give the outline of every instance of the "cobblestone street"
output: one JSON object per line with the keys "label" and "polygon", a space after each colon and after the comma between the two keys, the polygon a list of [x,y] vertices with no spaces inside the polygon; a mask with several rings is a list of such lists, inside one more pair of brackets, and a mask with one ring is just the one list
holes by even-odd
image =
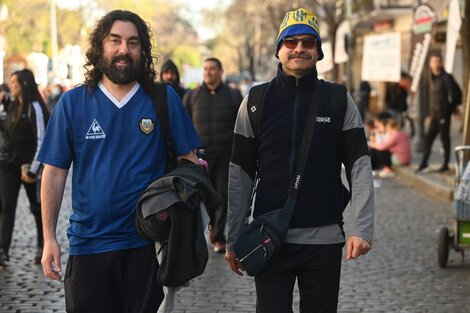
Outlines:
{"label": "cobblestone street", "polygon": [[[452,226],[451,204],[430,198],[397,179],[380,180],[376,192],[376,224],[374,248],[367,256],[355,261],[343,261],[339,312],[346,313],[372,312],[425,313],[463,313],[470,312],[470,256],[462,265],[459,255],[451,250],[448,269],[440,269],[437,264],[436,249],[437,230],[443,226]],[[24,312],[65,312],[64,305],[63,287],[61,283],[49,280],[44,277],[40,266],[33,265],[33,260],[35,245],[35,229],[33,219],[29,211],[25,195],[22,190],[20,198],[10,259],[11,265],[5,268],[0,268],[0,309],[1,313]],[[212,253],[205,274],[191,282],[191,286],[183,289],[177,293],[175,313],[191,313],[254,312],[255,294],[252,278],[236,276],[229,271],[221,255]],[[61,212],[59,229],[63,255],[62,260],[64,273],[67,254],[65,230],[70,209],[70,191],[67,187],[64,202],[66,206]]]}

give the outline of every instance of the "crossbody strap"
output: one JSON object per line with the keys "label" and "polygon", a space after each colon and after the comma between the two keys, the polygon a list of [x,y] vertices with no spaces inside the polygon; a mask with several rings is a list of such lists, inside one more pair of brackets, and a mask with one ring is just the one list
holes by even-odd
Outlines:
{"label": "crossbody strap", "polygon": [[319,107],[319,102],[321,98],[321,92],[324,90],[323,81],[318,80],[315,85],[311,100],[309,106],[307,120],[299,152],[299,155],[295,169],[294,176],[291,181],[289,188],[289,192],[283,209],[289,209],[293,212],[295,205],[297,196],[300,189],[305,169],[307,162],[315,127],[318,107]]}

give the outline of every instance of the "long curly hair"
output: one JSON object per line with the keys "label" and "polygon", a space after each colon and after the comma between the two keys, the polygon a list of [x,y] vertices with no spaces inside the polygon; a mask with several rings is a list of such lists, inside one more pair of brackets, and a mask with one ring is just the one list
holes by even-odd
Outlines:
{"label": "long curly hair", "polygon": [[[14,72],[10,75],[16,77],[17,81],[21,88],[21,93],[19,97],[15,101],[17,102],[18,108],[15,115],[14,124],[16,126],[22,114],[25,107],[36,101],[40,103],[41,107],[47,111],[48,111],[44,100],[38,88],[34,75],[32,71],[28,69],[23,69]],[[11,109],[15,106],[13,105],[8,109]]]}
{"label": "long curly hair", "polygon": [[142,47],[141,59],[142,65],[142,71],[137,80],[143,87],[146,92],[151,92],[157,72],[154,67],[154,59],[157,60],[157,57],[152,55],[152,41],[151,43],[152,33],[150,27],[145,21],[136,14],[132,12],[123,10],[114,10],[103,17],[99,20],[95,28],[90,35],[89,40],[90,46],[86,53],[86,62],[84,66],[85,74],[85,80],[84,84],[90,89],[95,89],[103,77],[103,73],[99,68],[98,64],[103,52],[103,41],[109,33],[115,21],[120,21],[131,22],[136,26]]}

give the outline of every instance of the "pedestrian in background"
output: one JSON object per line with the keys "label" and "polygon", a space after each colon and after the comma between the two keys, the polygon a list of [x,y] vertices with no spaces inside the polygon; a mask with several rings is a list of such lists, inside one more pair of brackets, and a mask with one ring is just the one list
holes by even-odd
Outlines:
{"label": "pedestrian in background", "polygon": [[183,88],[180,81],[180,75],[177,67],[175,63],[171,60],[168,60],[162,65],[161,69],[160,78],[162,82],[165,82],[169,84],[177,93],[180,97],[182,99],[187,91],[187,89]]}
{"label": "pedestrian in background", "polygon": [[216,190],[224,198],[224,204],[220,208],[216,210],[215,216],[210,233],[210,240],[213,245],[214,251],[224,253],[226,241],[225,234],[225,229],[227,210],[227,195],[228,171],[232,148],[233,138],[233,132],[235,121],[242,97],[239,91],[230,87],[222,82],[223,68],[221,62],[216,58],[209,58],[204,61],[203,68],[203,82],[201,86],[187,93],[184,98],[183,102],[191,117],[202,142],[207,157],[208,169],[208,175]]}
{"label": "pedestrian in background", "polygon": [[369,110],[369,106],[370,96],[372,90],[370,85],[368,81],[362,81],[360,82],[359,93],[359,97],[358,106],[359,112],[363,121],[365,120],[366,114]]}
{"label": "pedestrian in background", "polygon": [[[282,207],[288,195],[290,155],[293,150],[296,164],[314,88],[317,84],[323,96],[319,99],[322,115],[317,117],[309,155],[287,236],[278,254],[255,278],[257,298],[256,313],[283,313],[292,311],[294,285],[297,280],[300,296],[300,312],[336,312],[339,291],[342,249],[346,241],[346,259],[355,259],[371,250],[373,230],[374,210],[373,183],[371,165],[362,121],[358,109],[351,96],[345,91],[344,105],[345,109],[344,122],[336,128],[337,117],[331,113],[335,104],[329,100],[326,83],[317,78],[316,62],[323,58],[322,43],[317,19],[313,12],[302,8],[287,13],[280,27],[275,54],[280,60],[276,77],[272,79],[266,92],[259,122],[259,135],[255,139],[248,112],[247,97],[243,100],[237,117],[229,179],[229,211],[227,219],[228,236],[226,260],[234,273],[242,275],[243,267],[232,249],[242,229],[252,202],[251,196],[257,174],[256,193],[253,213],[254,217]],[[342,227],[343,221],[342,212],[346,203],[341,180],[341,164],[344,164],[352,193],[350,234],[346,240]],[[298,132],[292,135],[295,116],[297,117]],[[255,164],[260,164],[257,173]]]}
{"label": "pedestrian in background", "polygon": [[401,72],[401,77],[399,82],[386,82],[386,90],[385,101],[387,108],[391,113],[394,119],[399,123],[400,127],[404,127],[403,115],[407,112],[408,106],[407,100],[408,94],[407,90],[402,82],[406,79],[405,73]]}
{"label": "pedestrian in background", "polygon": [[428,167],[428,160],[431,153],[433,142],[439,133],[444,153],[441,167],[436,171],[441,172],[448,172],[448,165],[450,157],[450,150],[451,144],[450,137],[451,115],[457,110],[457,106],[462,103],[462,95],[461,90],[452,75],[447,73],[444,69],[442,55],[438,52],[431,52],[429,59],[429,73],[426,80],[423,83],[424,102],[428,112],[429,121],[429,125],[425,135],[424,150],[422,158],[417,171],[422,171]]}
{"label": "pedestrian in background", "polygon": [[[100,19],[89,37],[90,46],[86,53],[85,84],[65,92],[54,109],[39,157],[46,164],[43,173],[42,195],[45,243],[42,264],[45,275],[54,280],[61,280],[61,254],[56,235],[56,226],[69,167],[73,164],[72,191],[72,214],[67,232],[69,240],[69,257],[64,277],[66,311],[71,312],[157,312],[163,297],[162,287],[157,284],[158,265],[154,243],[138,236],[135,224],[136,204],[143,191],[154,181],[164,175],[167,161],[166,148],[160,123],[157,119],[150,95],[154,89],[155,72],[153,62],[150,26],[135,13],[116,9]],[[167,87],[169,127],[176,156],[198,163],[194,150],[201,145],[189,117],[183,106],[179,97],[173,89]]]}
{"label": "pedestrian in background", "polygon": [[370,137],[369,144],[371,151],[372,165],[373,169],[379,169],[378,176],[384,178],[395,176],[392,166],[404,166],[409,165],[411,158],[411,148],[409,134],[405,131],[401,130],[400,126],[394,118],[389,118],[387,119],[378,119],[376,124],[381,125],[375,128],[377,128],[385,133],[385,139],[381,141],[377,140],[375,136]]}
{"label": "pedestrian in background", "polygon": [[53,109],[65,90],[64,89],[59,80],[55,79],[50,83],[48,84],[44,90],[44,94],[46,101],[47,107],[51,113]]}
{"label": "pedestrian in background", "polygon": [[6,109],[6,116],[3,116],[1,125],[4,139],[4,151],[0,165],[0,197],[1,201],[0,246],[0,265],[7,265],[9,261],[9,251],[12,241],[17,203],[20,187],[24,186],[30,205],[30,210],[34,217],[37,231],[36,250],[34,257],[34,264],[40,264],[43,246],[43,233],[41,213],[41,204],[39,196],[39,188],[40,184],[39,177],[42,168],[42,164],[37,157],[42,144],[45,130],[49,115],[46,105],[38,89],[33,73],[28,68],[12,73],[9,80],[10,93],[13,99]]}

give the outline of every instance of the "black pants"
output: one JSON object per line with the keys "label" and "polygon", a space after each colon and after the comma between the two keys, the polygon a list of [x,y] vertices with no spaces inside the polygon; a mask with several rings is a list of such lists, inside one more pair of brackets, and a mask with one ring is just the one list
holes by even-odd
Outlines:
{"label": "black pants", "polygon": [[162,289],[157,283],[158,264],[154,244],[141,248],[116,251],[101,254],[77,256],[69,256],[64,279],[65,291],[66,311],[76,313],[82,312],[87,313],[141,313],[156,312],[164,297]]}
{"label": "black pants", "polygon": [[428,164],[428,160],[430,156],[433,143],[439,133],[444,151],[444,161],[443,159],[442,167],[446,168],[448,165],[450,157],[450,149],[451,145],[450,138],[450,129],[451,115],[449,114],[442,118],[435,117],[431,118],[429,128],[425,136],[425,142],[423,156],[421,163],[421,167],[426,167]]}
{"label": "black pants", "polygon": [[212,158],[208,159],[208,175],[217,192],[220,194],[224,201],[222,205],[216,209],[215,214],[215,219],[211,233],[211,242],[218,241],[223,243],[227,242],[226,241],[224,233],[227,215],[228,193],[228,182],[229,162],[229,158],[219,157],[221,158]]}
{"label": "black pants", "polygon": [[0,229],[0,246],[8,256],[12,240],[18,196],[21,185],[24,186],[30,205],[30,210],[34,217],[37,231],[37,246],[43,247],[43,234],[41,212],[41,206],[39,200],[39,195],[38,182],[27,184],[20,180],[21,171],[20,167],[12,165],[0,167],[0,196],[1,200]]}
{"label": "black pants", "polygon": [[320,245],[284,244],[281,250],[272,263],[255,277],[257,298],[256,313],[292,313],[294,283],[297,278],[300,296],[300,313],[337,313],[337,308],[340,279],[342,251],[344,244]]}
{"label": "black pants", "polygon": [[392,162],[391,161],[391,153],[388,151],[381,151],[374,149],[370,149],[371,157],[372,169],[376,170],[377,169],[381,169],[386,166],[387,167],[391,167]]}

